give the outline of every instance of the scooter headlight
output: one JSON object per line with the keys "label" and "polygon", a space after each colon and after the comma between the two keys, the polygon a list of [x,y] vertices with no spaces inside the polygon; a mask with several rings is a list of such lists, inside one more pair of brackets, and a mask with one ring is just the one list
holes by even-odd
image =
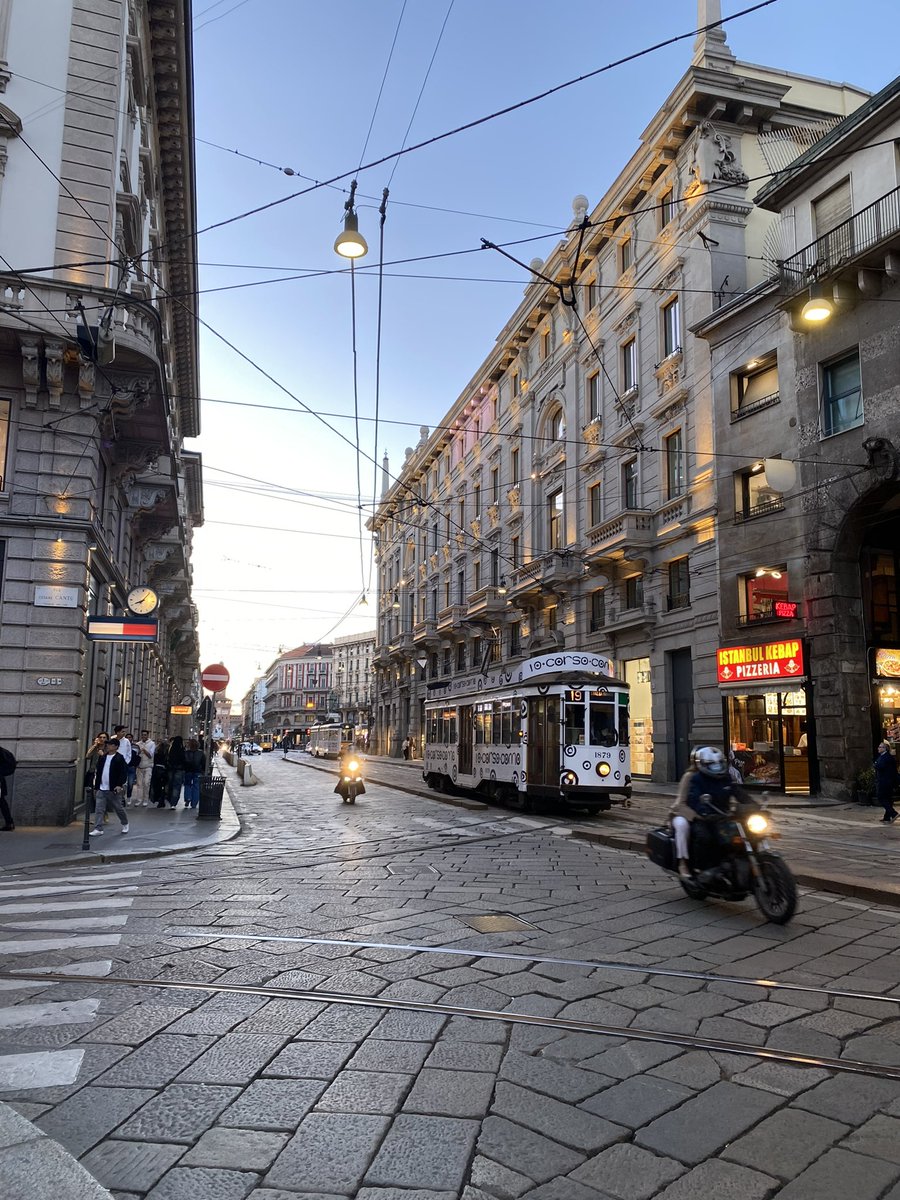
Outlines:
{"label": "scooter headlight", "polygon": [[754,813],[747,819],[746,824],[748,831],[754,834],[763,834],[769,827],[769,821],[762,813]]}

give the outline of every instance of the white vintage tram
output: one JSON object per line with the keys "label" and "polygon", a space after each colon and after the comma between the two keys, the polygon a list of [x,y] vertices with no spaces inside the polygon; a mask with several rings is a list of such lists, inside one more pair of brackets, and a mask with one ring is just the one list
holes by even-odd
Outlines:
{"label": "white vintage tram", "polygon": [[425,706],[426,736],[423,777],[434,790],[472,789],[503,804],[526,809],[535,798],[556,799],[571,807],[597,812],[627,801],[631,797],[628,685],[613,677],[611,660],[594,654],[557,651],[531,658],[511,668],[463,677],[433,687]]}
{"label": "white vintage tram", "polygon": [[351,726],[337,723],[324,723],[312,726],[309,731],[309,738],[307,746],[308,752],[315,757],[322,757],[339,758],[344,751],[353,745],[353,731]]}

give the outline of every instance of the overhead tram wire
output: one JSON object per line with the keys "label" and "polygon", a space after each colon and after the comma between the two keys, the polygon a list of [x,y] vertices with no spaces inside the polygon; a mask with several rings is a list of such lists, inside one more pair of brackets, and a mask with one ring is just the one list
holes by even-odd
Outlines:
{"label": "overhead tram wire", "polygon": [[759,0],[754,4],[730,16],[704,26],[673,36],[629,54],[584,74],[547,89],[542,92],[465,123],[452,129],[366,163],[359,168],[345,171],[310,186],[208,225],[189,234],[182,234],[159,247],[167,245],[222,228],[247,218],[272,209],[297,198],[403,156],[434,145],[455,136],[532,105],[562,91],[685,40],[713,30],[770,6],[780,0]]}
{"label": "overhead tram wire", "polygon": [[396,46],[406,9],[408,0],[403,0],[384,70],[360,157],[356,173],[358,174],[362,167],[377,115]]}

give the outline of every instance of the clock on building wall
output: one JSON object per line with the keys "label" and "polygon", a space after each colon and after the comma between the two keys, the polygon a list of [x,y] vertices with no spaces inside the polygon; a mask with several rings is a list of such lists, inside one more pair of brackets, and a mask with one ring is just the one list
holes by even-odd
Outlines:
{"label": "clock on building wall", "polygon": [[157,594],[150,588],[145,586],[140,586],[131,590],[127,597],[127,605],[129,610],[136,615],[145,616],[150,614],[157,608],[159,601]]}

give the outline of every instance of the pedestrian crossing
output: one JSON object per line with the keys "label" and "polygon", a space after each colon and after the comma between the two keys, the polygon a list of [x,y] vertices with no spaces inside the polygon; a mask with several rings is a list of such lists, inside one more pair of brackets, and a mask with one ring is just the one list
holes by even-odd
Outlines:
{"label": "pedestrian crossing", "polygon": [[[4,874],[0,880],[0,985],[0,1092],[22,1092],[56,1086],[68,1086],[76,1081],[85,1051],[79,1048],[29,1049],[29,1031],[75,1025],[88,1025],[97,1019],[101,997],[54,1001],[52,997],[56,982],[40,983],[15,977],[17,971],[60,974],[73,977],[109,975],[113,959],[102,957],[80,958],[85,950],[110,950],[119,944],[138,890],[141,869],[125,870],[44,876]],[[16,992],[28,994],[16,1003]],[[74,961],[63,961],[69,950]]]}

